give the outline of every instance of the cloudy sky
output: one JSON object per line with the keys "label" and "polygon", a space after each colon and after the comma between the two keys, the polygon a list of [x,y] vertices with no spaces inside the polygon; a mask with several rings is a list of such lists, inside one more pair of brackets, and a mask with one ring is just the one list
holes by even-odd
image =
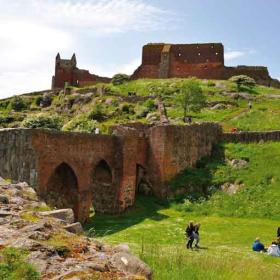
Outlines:
{"label": "cloudy sky", "polygon": [[63,58],[69,58],[75,51],[79,67],[100,75],[110,76],[118,72],[132,73],[140,63],[142,45],[151,42],[187,43],[200,42],[223,42],[225,48],[226,65],[244,64],[253,65],[267,65],[273,77],[280,78],[280,39],[279,35],[280,17],[280,0],[272,0],[166,0],[15,0],[11,1],[0,0],[0,98],[20,93],[51,88],[51,77],[54,71],[54,59],[58,50]]}

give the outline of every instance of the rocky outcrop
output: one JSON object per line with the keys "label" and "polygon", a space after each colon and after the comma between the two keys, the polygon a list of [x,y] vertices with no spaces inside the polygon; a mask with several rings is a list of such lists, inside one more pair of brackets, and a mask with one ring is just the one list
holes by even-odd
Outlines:
{"label": "rocky outcrop", "polygon": [[45,203],[39,200],[34,190],[25,183],[14,184],[10,184],[1,179],[0,184],[0,250],[7,247],[21,248],[28,251],[27,261],[35,266],[40,273],[43,280],[48,279],[56,280],[73,279],[150,279],[152,274],[151,269],[137,257],[131,255],[129,247],[125,244],[114,247],[106,245],[82,235],[76,235],[75,232],[82,233],[82,228],[80,223],[73,223],[74,217],[72,209],[50,210]]}

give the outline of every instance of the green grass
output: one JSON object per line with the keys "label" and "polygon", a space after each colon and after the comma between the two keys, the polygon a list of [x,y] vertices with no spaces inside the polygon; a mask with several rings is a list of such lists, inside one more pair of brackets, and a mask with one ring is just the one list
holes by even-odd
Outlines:
{"label": "green grass", "polygon": [[[264,144],[229,144],[216,148],[213,157],[203,159],[198,165],[197,169],[187,170],[178,176],[174,182],[174,188],[183,186],[192,187],[196,185],[200,187],[213,185],[218,186],[225,182],[237,182],[245,185],[236,195],[231,195],[217,191],[205,200],[198,199],[194,197],[192,201],[185,201],[181,199],[164,202],[151,197],[138,196],[135,207],[120,216],[93,216],[86,226],[88,230],[93,227],[99,240],[113,244],[128,243],[134,252],[150,265],[154,271],[154,279],[257,279],[278,279],[280,275],[280,259],[252,252],[251,247],[252,243],[256,237],[260,237],[267,247],[275,237],[277,228],[280,224],[280,143],[266,143]],[[209,248],[197,251],[190,251],[185,248],[184,231],[188,220],[194,220],[201,223],[201,245]],[[249,162],[244,169],[236,169],[228,165],[227,161],[232,159],[245,159]]]}
{"label": "green grass", "polygon": [[[86,228],[95,227],[98,239],[113,244],[128,243],[135,253],[151,266],[154,272],[154,279],[250,279],[264,279],[262,275],[266,275],[266,279],[277,279],[280,275],[280,264],[279,260],[265,255],[253,253],[250,248],[255,237],[260,236],[265,244],[269,244],[274,237],[278,222],[265,219],[246,219],[212,216],[202,216],[178,211],[171,207],[158,205],[155,200],[139,197],[134,210],[119,217],[101,216],[95,216]],[[209,249],[194,251],[188,251],[185,247],[184,231],[187,222],[192,219],[201,223],[201,244]]]}

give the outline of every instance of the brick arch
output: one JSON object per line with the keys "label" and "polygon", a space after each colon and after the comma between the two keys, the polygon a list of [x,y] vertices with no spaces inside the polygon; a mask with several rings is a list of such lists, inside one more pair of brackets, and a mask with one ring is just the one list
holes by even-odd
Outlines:
{"label": "brick arch", "polygon": [[47,182],[46,189],[44,197],[47,203],[53,207],[62,208],[71,208],[74,210],[75,216],[77,216],[78,202],[78,178],[72,167],[66,162],[61,162],[63,163],[58,164],[49,177]]}
{"label": "brick arch", "polygon": [[92,178],[92,200],[93,206],[96,212],[104,213],[105,212],[110,212],[114,210],[117,194],[117,189],[115,183],[114,175],[114,171],[106,160],[100,159],[94,167],[91,174]]}

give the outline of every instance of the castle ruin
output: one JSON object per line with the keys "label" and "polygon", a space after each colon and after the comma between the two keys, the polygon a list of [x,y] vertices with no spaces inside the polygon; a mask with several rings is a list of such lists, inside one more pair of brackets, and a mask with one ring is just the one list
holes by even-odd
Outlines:
{"label": "castle ruin", "polygon": [[151,44],[144,45],[142,55],[142,65],[132,74],[132,79],[153,78],[151,79],[179,78],[196,77],[202,79],[226,80],[235,75],[246,75],[255,79],[258,84],[268,86],[276,87],[280,88],[280,82],[277,80],[270,77],[267,67],[259,66],[247,66],[227,67],[224,63],[224,48],[223,44],[219,43],[193,44],[163,44],[165,43],[155,44]]}
{"label": "castle ruin", "polygon": [[60,54],[58,53],[55,60],[55,74],[52,78],[52,89],[57,89],[65,87],[65,85],[78,87],[82,87],[95,84],[100,82],[109,83],[111,79],[106,77],[102,77],[92,74],[88,70],[84,70],[77,68],[77,63],[76,56],[74,53],[71,59],[61,59]]}
{"label": "castle ruin", "polygon": [[[280,82],[276,79],[270,77],[267,67],[259,66],[247,66],[227,67],[224,63],[224,46],[220,43],[192,44],[166,44],[162,43],[158,44],[151,43],[143,46],[142,57],[142,63],[136,70],[131,77],[131,79],[140,79],[144,78],[155,79],[180,78],[196,77],[202,79],[226,80],[235,75],[246,75],[254,78],[258,84],[266,86],[280,88]],[[61,59],[58,53],[55,63],[55,74],[52,80],[52,88],[63,88],[66,82],[70,86],[82,87],[95,84],[101,82],[105,83],[110,82],[111,78],[101,77],[90,73],[86,70],[81,70],[77,68],[77,63],[75,53],[70,60],[65,59]]]}

